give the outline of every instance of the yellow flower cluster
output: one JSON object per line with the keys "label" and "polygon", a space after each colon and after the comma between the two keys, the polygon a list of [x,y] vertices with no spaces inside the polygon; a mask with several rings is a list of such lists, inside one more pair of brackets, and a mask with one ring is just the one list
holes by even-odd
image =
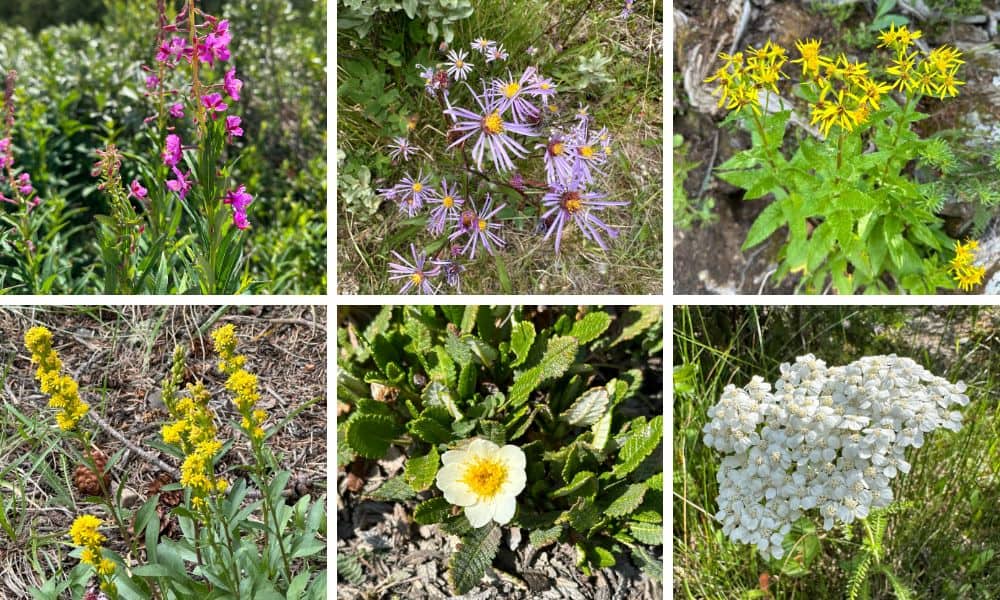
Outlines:
{"label": "yellow flower cluster", "polygon": [[[821,40],[811,39],[797,41],[795,45],[800,57],[790,62],[802,66],[802,81],[815,84],[819,99],[811,105],[811,125],[817,125],[824,135],[828,137],[834,125],[849,133],[866,123],[873,112],[880,110],[882,98],[894,89],[909,94],[915,93],[937,96],[942,99],[958,95],[958,86],[965,84],[957,78],[958,69],[964,62],[958,49],[942,46],[927,53],[919,60],[917,52],[910,52],[911,45],[922,36],[921,31],[910,31],[905,25],[897,29],[894,24],[879,35],[880,46],[895,50],[896,57],[884,71],[893,78],[892,83],[879,81],[870,75],[867,63],[849,60],[844,54],[834,57],[821,54]],[[720,54],[723,66],[705,82],[719,82],[714,93],[720,96],[719,105],[737,111],[749,105],[757,115],[761,114],[759,92],[763,90],[777,91],[777,82],[786,76],[781,70],[787,59],[784,49],[769,40],[761,50],[749,48],[746,53]]]}
{"label": "yellow flower cluster", "polygon": [[192,489],[192,502],[196,507],[203,506],[206,497],[223,492],[228,488],[228,483],[225,479],[215,477],[213,462],[222,445],[216,438],[217,430],[214,421],[214,415],[208,405],[211,395],[201,382],[188,386],[189,394],[170,404],[168,408],[177,421],[162,426],[161,432],[164,442],[177,446],[185,453],[185,459],[181,468],[181,485]]}
{"label": "yellow flower cluster", "polygon": [[263,425],[267,418],[267,412],[254,408],[260,399],[258,378],[244,369],[246,360],[245,356],[236,354],[236,343],[235,328],[231,323],[214,330],[212,334],[215,349],[220,358],[219,370],[228,377],[225,386],[234,396],[233,402],[242,416],[241,426],[248,434],[254,443],[259,443],[265,436]]}
{"label": "yellow flower cluster", "polygon": [[55,417],[60,429],[68,431],[74,429],[77,423],[89,411],[89,405],[81,400],[77,383],[71,376],[61,374],[62,363],[52,345],[52,333],[45,327],[37,326],[28,330],[25,335],[25,345],[32,355],[32,362],[39,364],[36,374],[42,392],[50,396],[49,407],[60,410]]}
{"label": "yellow flower cluster", "polygon": [[985,267],[974,265],[975,252],[978,248],[978,241],[970,240],[965,243],[955,242],[955,257],[951,260],[949,269],[962,291],[970,291],[977,285],[981,284],[985,275]]}
{"label": "yellow flower cluster", "polygon": [[762,114],[760,103],[760,92],[768,90],[778,93],[777,85],[780,80],[789,77],[781,70],[788,59],[784,48],[775,44],[768,40],[762,49],[756,49],[751,46],[745,51],[732,54],[721,53],[719,57],[724,63],[713,75],[705,80],[706,84],[714,81],[718,83],[713,95],[720,95],[719,106],[732,110],[739,110],[749,105],[757,115]]}
{"label": "yellow flower cluster", "polygon": [[[76,546],[82,547],[81,562],[93,566],[98,575],[102,578],[109,576],[115,572],[115,563],[107,558],[103,558],[101,554],[101,545],[106,541],[106,537],[97,530],[103,525],[100,519],[92,515],[80,515],[72,524],[69,531],[69,535]],[[102,589],[106,584],[102,583]]]}

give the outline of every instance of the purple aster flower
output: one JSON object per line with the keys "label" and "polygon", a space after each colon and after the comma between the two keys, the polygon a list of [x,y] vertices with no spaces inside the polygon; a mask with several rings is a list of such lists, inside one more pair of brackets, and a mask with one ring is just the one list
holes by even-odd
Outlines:
{"label": "purple aster flower", "polygon": [[478,113],[462,108],[454,107],[444,110],[455,122],[453,129],[461,134],[449,147],[449,149],[459,145],[478,133],[479,135],[473,147],[473,156],[478,169],[482,169],[483,156],[488,145],[496,171],[514,170],[510,154],[518,158],[524,158],[528,152],[522,145],[509,136],[510,132],[533,137],[538,134],[528,125],[504,121],[500,114],[500,99],[484,91],[482,96],[471,93],[482,112]]}
{"label": "purple aster flower", "polygon": [[470,200],[469,206],[460,212],[458,216],[452,219],[455,223],[456,229],[448,237],[452,241],[468,233],[468,239],[461,250],[461,254],[471,251],[469,255],[470,259],[475,257],[476,247],[481,244],[491,256],[494,252],[494,246],[501,248],[506,244],[496,232],[502,228],[502,223],[489,221],[507,205],[502,203],[499,207],[493,208],[493,201],[488,193],[482,210],[477,210]]}
{"label": "purple aster flower", "polygon": [[423,176],[421,171],[416,178],[411,178],[408,174],[395,186],[395,190],[400,202],[399,206],[401,211],[405,212],[411,217],[415,216],[418,211],[422,207],[424,202],[436,196],[436,194],[430,186],[430,176]]}
{"label": "purple aster flower", "polygon": [[502,44],[499,44],[495,47],[490,49],[486,54],[486,62],[489,63],[495,61],[506,61],[509,56],[508,52],[504,48]]}
{"label": "purple aster flower", "polygon": [[536,70],[532,67],[527,67],[518,80],[514,80],[508,72],[508,80],[494,80],[492,84],[494,94],[500,98],[499,107],[500,112],[504,113],[509,109],[513,113],[515,122],[524,123],[537,117],[540,113],[539,109],[528,101],[526,96],[534,92],[535,85],[534,80]]}
{"label": "purple aster flower", "polygon": [[583,180],[587,183],[592,183],[593,179],[591,171],[594,170],[601,174],[600,166],[606,162],[607,156],[604,151],[604,144],[601,138],[609,140],[606,129],[595,133],[589,131],[587,120],[581,120],[572,135],[572,148],[571,153],[574,171],[579,167]]}
{"label": "purple aster flower", "polygon": [[476,50],[485,55],[492,51],[496,46],[496,42],[485,38],[477,38],[472,42],[471,46],[473,50]]}
{"label": "purple aster flower", "polygon": [[399,160],[408,161],[412,155],[416,154],[419,150],[418,146],[413,145],[404,137],[394,137],[392,143],[388,145],[390,158],[392,158],[394,162]]}
{"label": "purple aster flower", "polygon": [[448,67],[446,73],[455,78],[456,81],[464,80],[475,65],[466,61],[467,53],[463,50],[451,50],[448,55],[449,62],[444,64]]}
{"label": "purple aster flower", "polygon": [[530,45],[525,49],[525,53],[529,56],[533,57],[538,53],[538,49],[532,45]]}
{"label": "purple aster flower", "polygon": [[556,95],[556,87],[552,79],[544,77],[536,70],[534,74],[533,84],[530,88],[529,93],[547,100]]}
{"label": "purple aster flower", "polygon": [[209,113],[213,119],[217,118],[219,112],[223,112],[228,108],[228,104],[223,101],[221,93],[212,93],[201,97],[201,101],[204,107],[209,110]]}
{"label": "purple aster flower", "polygon": [[233,101],[240,101],[240,92],[244,82],[236,77],[236,71],[235,67],[226,72],[224,76],[224,82],[223,86],[227,94],[231,97]]}
{"label": "purple aster flower", "polygon": [[185,200],[186,196],[191,188],[191,182],[188,178],[191,173],[185,173],[179,170],[176,166],[172,166],[171,169],[176,179],[166,181],[167,188],[172,191],[176,192],[181,201]]}
{"label": "purple aster flower", "polygon": [[431,96],[435,96],[438,90],[442,90],[446,93],[449,86],[449,82],[448,73],[443,70],[437,70],[433,68],[424,67],[423,65],[417,64],[416,66],[421,69],[420,76],[424,79],[426,92]]}
{"label": "purple aster flower", "polygon": [[625,5],[622,11],[618,17],[622,19],[627,19],[632,14],[633,10],[633,6],[634,0],[626,0]]}
{"label": "purple aster flower", "polygon": [[243,137],[244,131],[241,126],[241,117],[233,115],[226,116],[226,132],[231,144],[233,137]]}
{"label": "purple aster flower", "polygon": [[585,237],[596,242],[604,250],[608,250],[601,236],[601,231],[613,238],[617,236],[617,231],[602,221],[595,213],[610,207],[628,205],[627,201],[611,201],[603,200],[607,195],[600,192],[586,191],[586,184],[580,169],[576,169],[569,183],[556,183],[542,199],[542,206],[550,210],[542,214],[542,220],[552,219],[545,236],[546,241],[555,233],[555,249],[558,254],[564,229],[568,222],[575,222]]}
{"label": "purple aster flower", "polygon": [[183,104],[178,102],[171,105],[168,111],[171,117],[176,118],[184,118],[184,108]]}
{"label": "purple aster flower", "polygon": [[165,165],[173,167],[180,161],[182,154],[182,145],[180,137],[175,134],[170,134],[166,137],[164,150],[162,154],[162,158]]}
{"label": "purple aster flower", "polygon": [[234,190],[227,191],[223,202],[233,207],[233,222],[236,227],[241,230],[246,230],[249,226],[249,222],[247,218],[247,207],[253,202],[253,196],[246,192],[246,185],[240,185]]}
{"label": "purple aster flower", "polygon": [[575,118],[585,123],[590,119],[589,111],[589,105],[584,105],[580,104],[575,114]]}
{"label": "purple aster flower", "polygon": [[548,183],[552,185],[559,182],[565,182],[571,180],[573,163],[566,141],[562,135],[555,133],[549,136],[548,143],[536,145],[536,149],[545,148],[543,157]]}
{"label": "purple aster flower", "polygon": [[430,295],[435,294],[437,290],[431,285],[429,278],[436,276],[440,273],[440,267],[435,265],[430,269],[426,269],[427,257],[424,252],[418,254],[412,242],[410,247],[413,260],[412,264],[395,251],[391,251],[399,263],[389,262],[390,280],[404,279],[405,282],[399,293],[407,293],[411,288],[415,288],[422,293]]}
{"label": "purple aster flower", "polygon": [[461,264],[453,260],[435,260],[431,261],[440,268],[441,272],[445,277],[446,283],[451,287],[460,292],[460,280],[461,274],[465,271],[465,267]]}
{"label": "purple aster flower", "polygon": [[129,186],[129,192],[128,196],[135,199],[140,200],[145,199],[147,196],[148,190],[144,187],[138,179],[134,179]]}
{"label": "purple aster flower", "polygon": [[458,194],[458,188],[453,183],[450,187],[445,179],[441,181],[442,192],[440,198],[434,198],[431,202],[439,202],[431,211],[428,223],[428,230],[434,235],[440,235],[445,229],[446,221],[453,220],[460,214],[464,201]]}

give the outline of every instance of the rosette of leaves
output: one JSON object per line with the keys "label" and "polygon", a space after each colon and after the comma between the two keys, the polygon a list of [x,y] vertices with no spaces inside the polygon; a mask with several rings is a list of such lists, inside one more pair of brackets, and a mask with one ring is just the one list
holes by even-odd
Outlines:
{"label": "rosette of leaves", "polygon": [[394,444],[408,455],[403,474],[386,480],[372,495],[377,498],[414,501],[413,520],[422,525],[438,524],[442,532],[461,537],[461,544],[449,561],[449,579],[456,594],[466,593],[478,583],[498,552],[502,527],[493,522],[474,530],[461,510],[448,504],[434,484],[442,453],[473,437],[519,446],[527,457],[527,487],[517,498],[518,508],[510,525],[526,529],[531,546],[572,543],[584,574],[628,558],[652,578],[661,579],[663,477],[661,449],[663,426],[661,388],[658,356],[662,353],[662,310],[654,306],[608,309],[408,306],[383,308],[373,317],[347,314],[339,335],[338,399],[350,406],[349,415],[338,426],[338,462],[342,467],[357,459],[381,459]]}

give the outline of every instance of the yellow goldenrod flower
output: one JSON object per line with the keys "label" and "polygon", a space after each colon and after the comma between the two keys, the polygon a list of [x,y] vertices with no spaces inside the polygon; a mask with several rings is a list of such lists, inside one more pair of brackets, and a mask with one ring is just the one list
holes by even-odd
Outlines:
{"label": "yellow goldenrod flower", "polygon": [[115,566],[114,562],[109,559],[105,558],[100,560],[99,564],[96,565],[96,571],[99,575],[106,576],[113,574],[115,570]]}
{"label": "yellow goldenrod flower", "polygon": [[78,421],[86,415],[90,406],[81,400],[77,382],[70,376],[61,374],[62,363],[52,345],[52,334],[46,327],[37,326],[28,330],[25,335],[25,345],[32,354],[32,362],[39,365],[35,375],[42,392],[50,396],[49,406],[60,411],[55,416],[56,422],[61,429],[69,431],[75,428]]}
{"label": "yellow goldenrod flower", "polygon": [[872,108],[876,110],[880,109],[880,101],[883,96],[892,90],[892,86],[887,83],[881,83],[872,79],[864,78],[860,83],[861,93],[856,97],[862,102],[866,103]]}
{"label": "yellow goldenrod flower", "polygon": [[100,519],[92,515],[81,515],[75,519],[69,530],[70,537],[75,545],[85,547],[92,547],[101,545],[107,538],[97,531],[103,523]]}
{"label": "yellow goldenrod flower", "polygon": [[215,349],[220,358],[220,362],[218,366],[220,371],[228,375],[242,368],[245,363],[245,356],[237,355],[235,351],[237,343],[234,326],[230,323],[215,330],[211,335]]}
{"label": "yellow goldenrod flower", "polygon": [[835,125],[848,132],[852,132],[859,123],[856,112],[856,107],[850,107],[845,99],[845,90],[838,91],[836,101],[825,103],[823,107],[814,111],[813,118],[813,123],[819,122],[821,131],[823,132],[824,136],[828,137],[831,128]]}
{"label": "yellow goldenrod flower", "polygon": [[892,61],[890,65],[886,70],[886,73],[895,76],[896,80],[892,87],[902,92],[910,93],[916,86],[914,74],[917,53],[915,52],[908,55],[902,54]]}
{"label": "yellow goldenrod flower", "polygon": [[930,65],[938,72],[946,72],[963,64],[966,61],[960,60],[961,52],[955,48],[947,46],[942,46],[929,52],[925,60]]}

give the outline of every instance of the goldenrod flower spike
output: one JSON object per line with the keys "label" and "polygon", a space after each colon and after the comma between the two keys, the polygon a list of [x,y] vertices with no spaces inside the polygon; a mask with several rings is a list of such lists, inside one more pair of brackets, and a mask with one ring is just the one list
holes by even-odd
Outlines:
{"label": "goldenrod flower spike", "polygon": [[109,577],[115,572],[115,563],[109,559],[102,557],[101,547],[107,538],[98,531],[103,523],[100,519],[92,515],[81,515],[75,519],[69,530],[69,534],[74,544],[82,548],[81,562],[93,567],[100,580],[101,589],[109,590],[114,588],[114,584]]}
{"label": "goldenrod flower spike", "polygon": [[25,335],[25,346],[32,354],[32,362],[39,365],[35,375],[42,392],[50,396],[49,406],[60,411],[55,416],[56,422],[62,430],[69,431],[75,428],[78,421],[89,412],[89,405],[81,400],[77,383],[71,376],[61,374],[62,363],[52,345],[53,338],[51,332],[45,327],[37,326],[28,330]]}
{"label": "goldenrod flower spike", "polygon": [[231,323],[214,330],[212,334],[215,349],[220,358],[219,370],[228,376],[225,386],[233,395],[233,402],[242,416],[241,425],[254,442],[258,443],[264,439],[265,432],[262,426],[267,417],[266,412],[255,408],[260,396],[257,376],[244,370],[245,356],[236,354],[236,341],[235,328]]}

